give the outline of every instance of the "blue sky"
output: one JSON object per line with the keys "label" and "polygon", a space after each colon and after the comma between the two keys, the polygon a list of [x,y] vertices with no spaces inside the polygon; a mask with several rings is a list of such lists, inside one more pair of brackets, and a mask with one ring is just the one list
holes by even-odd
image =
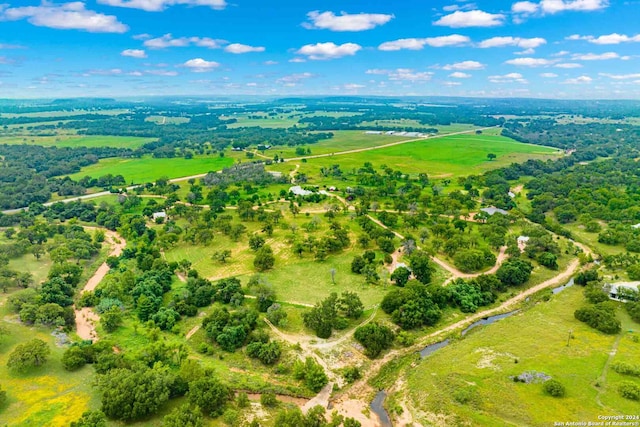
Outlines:
{"label": "blue sky", "polygon": [[97,0],[78,1],[0,0],[0,55],[0,97],[46,97],[172,95],[289,95],[293,94],[372,95],[420,95],[571,98],[640,98],[640,0],[429,1],[425,0],[380,1],[284,0]]}

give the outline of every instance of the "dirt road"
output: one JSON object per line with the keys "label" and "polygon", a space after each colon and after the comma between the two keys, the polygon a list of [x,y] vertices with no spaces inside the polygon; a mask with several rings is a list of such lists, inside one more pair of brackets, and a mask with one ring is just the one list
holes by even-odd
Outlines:
{"label": "dirt road", "polygon": [[[98,341],[95,324],[99,321],[99,317],[92,308],[86,307],[81,309],[75,308],[76,333],[81,339]],[[111,245],[111,249],[110,256],[119,256],[126,246],[126,242],[118,233],[109,230],[105,230],[105,242]],[[93,291],[106,275],[110,269],[106,262],[101,265],[87,282],[81,292]],[[90,230],[95,230],[98,228],[92,227],[84,227]]]}

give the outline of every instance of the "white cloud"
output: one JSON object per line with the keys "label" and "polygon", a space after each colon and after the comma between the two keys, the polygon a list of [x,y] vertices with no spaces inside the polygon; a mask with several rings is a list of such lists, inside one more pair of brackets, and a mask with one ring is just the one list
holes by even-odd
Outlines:
{"label": "white cloud", "polygon": [[481,70],[485,68],[485,65],[479,62],[475,61],[463,61],[458,63],[450,64],[441,67],[445,70]]}
{"label": "white cloud", "polygon": [[493,83],[514,83],[527,84],[528,82],[523,76],[522,74],[518,73],[510,73],[505,75],[496,75],[488,77],[489,81]]}
{"label": "white cloud", "polygon": [[527,57],[525,58],[517,58],[504,62],[507,64],[518,66],[531,67],[535,67],[548,66],[554,63],[552,61],[547,59],[539,58],[531,58]]}
{"label": "white cloud", "polygon": [[172,47],[186,47],[192,45],[200,47],[205,47],[211,49],[217,49],[222,47],[226,42],[225,40],[213,39],[206,37],[186,37],[174,38],[170,32],[161,37],[145,40],[143,45],[151,49],[162,49]]}
{"label": "white cloud", "polygon": [[127,49],[121,52],[122,57],[123,56],[137,58],[146,58],[147,56],[145,51],[144,50],[136,49]]}
{"label": "white cloud", "polygon": [[147,74],[159,76],[177,76],[179,72],[174,71],[164,70],[146,70],[145,73]]}
{"label": "white cloud", "polygon": [[157,12],[165,10],[168,7],[176,5],[197,6],[207,6],[213,9],[221,10],[225,8],[227,4],[225,0],[98,0],[99,3],[111,6],[139,9],[152,12]]}
{"label": "white cloud", "polygon": [[547,78],[554,78],[558,77],[558,75],[554,73],[542,73],[541,72],[540,77]]}
{"label": "white cloud", "polygon": [[633,36],[629,36],[621,34],[615,33],[606,35],[602,35],[598,37],[589,36],[585,36],[585,39],[594,44],[603,45],[610,45],[623,43],[634,42],[640,42],[640,34]]}
{"label": "white cloud", "polygon": [[342,85],[342,88],[346,90],[357,90],[363,88],[367,87],[366,86],[361,84],[349,83],[350,84],[346,84]]}
{"label": "white cloud", "polygon": [[540,3],[540,7],[543,13],[553,14],[565,11],[593,11],[606,8],[609,4],[609,0],[542,0]]}
{"label": "white cloud", "polygon": [[519,24],[525,21],[527,17],[536,16],[540,16],[559,13],[566,11],[581,11],[586,12],[600,10],[609,6],[609,0],[541,0],[540,2],[520,1],[513,4],[511,10],[513,14],[513,19],[514,23]]}
{"label": "white cloud", "polygon": [[194,72],[207,72],[211,71],[220,66],[220,64],[214,61],[208,61],[201,58],[195,58],[185,62],[182,66],[189,68]]}
{"label": "white cloud", "polygon": [[458,81],[445,81],[441,83],[443,84],[441,85],[449,87],[454,87],[462,85],[462,83]]}
{"label": "white cloud", "polygon": [[610,78],[614,80],[625,80],[640,79],[640,73],[626,74],[615,74],[605,73],[601,73],[598,75]]}
{"label": "white cloud", "polygon": [[333,31],[349,31],[353,32],[369,30],[381,25],[385,24],[395,17],[392,15],[359,13],[361,14],[348,14],[342,11],[340,15],[336,15],[329,11],[320,13],[319,11],[312,11],[307,14],[310,22],[306,22],[301,25],[308,29],[325,29]]}
{"label": "white cloud", "polygon": [[513,13],[517,13],[532,14],[536,13],[539,9],[539,5],[535,3],[527,1],[522,1],[513,4],[511,9]]}
{"label": "white cloud", "polygon": [[302,47],[296,51],[296,54],[308,56],[307,57],[312,60],[324,60],[335,59],[347,56],[352,56],[362,49],[360,45],[353,43],[345,43],[341,45],[337,45],[332,42],[327,42],[325,43],[309,44]]}
{"label": "white cloud", "polygon": [[563,82],[565,84],[590,84],[593,80],[591,77],[583,75],[576,78],[572,78],[568,79]]}
{"label": "white cloud", "polygon": [[571,69],[577,68],[581,68],[583,67],[582,64],[576,63],[559,63],[555,65],[556,68]]}
{"label": "white cloud", "polygon": [[225,47],[225,51],[229,53],[237,54],[241,54],[255,52],[262,52],[266,51],[264,47],[256,47],[237,43],[233,43]]}
{"label": "white cloud", "polygon": [[458,10],[451,14],[444,16],[434,23],[434,25],[452,27],[452,28],[475,27],[491,27],[503,25],[505,17],[503,14],[492,14],[480,10],[466,11],[460,11]]}
{"label": "white cloud", "polygon": [[72,29],[98,33],[123,33],[128,31],[128,26],[118,21],[116,16],[102,14],[86,9],[84,3],[79,1],[60,4],[53,4],[45,1],[39,6],[15,7],[4,8],[0,5],[0,21],[5,20],[12,21],[26,19],[32,25],[51,28],[68,30]]}
{"label": "white cloud", "polygon": [[285,76],[277,80],[277,83],[283,84],[286,86],[296,86],[302,81],[316,76],[308,71],[303,73],[296,73]]}
{"label": "white cloud", "polygon": [[506,36],[508,37],[495,37],[481,41],[477,46],[481,48],[504,47],[509,46],[513,46],[525,49],[534,49],[538,47],[547,43],[547,41],[543,38],[535,37],[537,38],[525,38]]}
{"label": "white cloud", "polygon": [[277,65],[278,63],[277,61],[269,60],[262,63],[265,65],[271,66],[272,65]]}
{"label": "white cloud", "polygon": [[565,50],[554,53],[554,54],[550,55],[553,57],[560,57],[565,56],[571,53],[568,51],[563,51]]}
{"label": "white cloud", "polygon": [[454,72],[449,75],[450,78],[454,78],[463,79],[473,77],[470,74],[462,72]]}
{"label": "white cloud", "polygon": [[0,49],[7,49],[5,50],[12,49],[21,49],[25,48],[25,47],[21,45],[9,44],[4,44],[0,43]]}
{"label": "white cloud", "polygon": [[384,42],[377,49],[384,51],[396,51],[404,49],[413,50],[419,50],[423,49],[425,45],[433,47],[458,46],[466,44],[470,42],[470,38],[466,36],[455,34],[451,35],[428,38],[415,38],[399,39],[394,41]]}
{"label": "white cloud", "polygon": [[297,57],[292,59],[291,59],[287,62],[294,63],[305,63],[306,61],[306,59]]}
{"label": "white cloud", "polygon": [[605,52],[607,53],[597,54],[592,53],[582,54],[576,54],[572,55],[572,60],[592,61],[595,60],[605,60],[616,59],[620,58],[620,55],[614,52]]}
{"label": "white cloud", "polygon": [[432,80],[433,72],[427,72],[417,71],[413,69],[403,68],[398,68],[396,69],[371,69],[366,71],[367,74],[380,75],[386,75],[390,81],[395,81],[424,82]]}

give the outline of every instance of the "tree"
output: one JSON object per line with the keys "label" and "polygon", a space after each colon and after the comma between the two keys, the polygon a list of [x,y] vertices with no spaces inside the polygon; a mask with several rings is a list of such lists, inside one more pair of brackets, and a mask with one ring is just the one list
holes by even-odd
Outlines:
{"label": "tree", "polygon": [[270,246],[264,245],[256,252],[256,256],[253,263],[254,267],[259,271],[265,271],[270,269],[274,267],[275,262],[275,258],[273,254],[273,251]]}
{"label": "tree", "polygon": [[211,374],[194,381],[189,384],[188,400],[193,405],[199,406],[207,414],[213,417],[220,415],[225,404],[232,396],[230,389]]}
{"label": "tree", "polygon": [[69,371],[73,371],[85,366],[88,361],[87,355],[84,349],[77,345],[75,345],[70,347],[64,352],[61,360],[63,365],[65,369]]}
{"label": "tree", "polygon": [[345,316],[349,318],[356,319],[360,318],[364,310],[364,306],[359,297],[355,292],[345,291],[342,295],[338,302],[339,308],[343,311]]}
{"label": "tree", "polygon": [[376,322],[373,322],[357,328],[354,334],[354,338],[361,344],[364,346],[366,355],[371,358],[375,358],[385,349],[389,348],[393,342],[395,335],[391,329]]}
{"label": "tree", "polygon": [[390,277],[391,280],[395,281],[395,284],[400,287],[404,287],[408,281],[411,275],[411,271],[405,267],[397,267],[393,272]]}
{"label": "tree", "polygon": [[116,306],[112,306],[109,310],[101,314],[100,323],[106,332],[110,333],[115,331],[122,323],[122,312],[120,308]]}
{"label": "tree", "polygon": [[70,427],[107,427],[107,421],[104,413],[100,411],[87,411],[82,414],[81,418],[76,421],[70,423]]}
{"label": "tree", "polygon": [[491,161],[495,160],[497,157],[497,155],[493,153],[488,153],[487,156],[488,160]]}
{"label": "tree", "polygon": [[583,322],[595,329],[607,334],[616,334],[620,332],[621,328],[621,322],[615,317],[615,307],[610,305],[608,301],[591,306],[584,307],[579,309],[574,312],[574,317],[578,320]]}
{"label": "tree", "polygon": [[323,368],[311,357],[307,357],[304,362],[297,360],[294,365],[293,370],[294,379],[295,378],[299,380],[304,380],[306,386],[313,391],[317,393],[319,391],[328,383],[328,378],[325,373]]}
{"label": "tree", "polygon": [[429,254],[421,250],[419,250],[414,252],[410,258],[410,266],[413,273],[417,280],[424,284],[430,283],[433,270],[431,263]]}
{"label": "tree", "polygon": [[36,338],[22,344],[19,344],[9,356],[7,363],[8,368],[13,371],[20,372],[25,372],[30,368],[39,366],[45,363],[51,351],[48,345],[43,341]]}
{"label": "tree", "polygon": [[519,259],[512,259],[503,263],[497,271],[496,275],[501,282],[506,286],[518,286],[524,283],[528,280],[533,269],[533,266],[528,261]]}
{"label": "tree", "polygon": [[98,384],[102,394],[102,410],[108,417],[125,421],[133,420],[155,413],[169,398],[169,383],[166,372],[159,369],[152,369],[144,368],[134,371],[128,369],[116,368],[109,371],[99,379]]}
{"label": "tree", "polygon": [[249,246],[252,250],[256,251],[262,247],[265,243],[265,239],[261,236],[257,234],[252,234],[249,238]]}
{"label": "tree", "polygon": [[199,407],[191,407],[187,404],[173,409],[172,412],[163,418],[163,427],[204,427],[204,419],[201,411]]}
{"label": "tree", "polygon": [[223,263],[223,264],[227,262],[227,261],[231,256],[231,251],[229,250],[221,250],[213,253],[212,259],[219,262]]}
{"label": "tree", "polygon": [[545,381],[543,385],[543,389],[544,393],[553,397],[564,397],[566,393],[565,387],[558,381],[553,379],[548,379],[550,380]]}
{"label": "tree", "polygon": [[361,274],[366,266],[367,264],[363,257],[358,255],[353,258],[351,265],[351,271],[356,274]]}

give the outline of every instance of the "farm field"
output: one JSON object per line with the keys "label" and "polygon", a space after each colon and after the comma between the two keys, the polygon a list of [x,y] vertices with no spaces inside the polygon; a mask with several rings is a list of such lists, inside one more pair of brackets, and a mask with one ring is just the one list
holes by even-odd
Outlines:
{"label": "farm field", "polygon": [[[637,412],[637,403],[624,399],[617,394],[617,385],[624,379],[611,371],[605,372],[607,380],[598,380],[618,337],[599,333],[573,318],[573,312],[583,304],[582,288],[575,286],[553,297],[550,302],[540,303],[527,311],[471,333],[464,339],[436,352],[407,372],[406,379],[410,405],[421,413],[419,421],[426,425],[438,419],[474,425],[516,425],[547,426],[551,420],[597,421],[600,414],[631,414]],[[567,389],[566,397],[557,399],[544,395],[540,384],[516,383],[510,378],[530,371],[542,372],[561,382]],[[623,319],[622,335],[614,361],[640,362],[640,344],[631,340],[633,333],[628,331],[635,327],[620,308],[617,316]],[[572,338],[567,346],[567,337],[572,330]]]}
{"label": "farm field", "polygon": [[[325,154],[369,147],[374,147],[400,141],[406,141],[414,138],[403,136],[379,135],[371,135],[367,134],[363,131],[333,131],[334,137],[330,139],[313,144],[302,146],[311,150],[311,155]],[[295,151],[297,147],[278,146],[262,153],[271,157],[275,154],[286,159],[293,157],[300,157]]]}
{"label": "farm field", "polygon": [[88,176],[97,177],[109,174],[116,175],[123,175],[127,183],[138,184],[153,181],[161,177],[175,178],[205,173],[220,170],[233,164],[233,160],[229,158],[197,156],[191,159],[177,158],[153,158],[149,157],[125,159],[117,158],[103,159],[98,163],[84,168],[78,173],[71,175],[71,178],[76,180]]}
{"label": "farm field", "polygon": [[35,135],[23,136],[15,136],[11,135],[5,136],[0,136],[0,144],[21,144],[62,147],[104,147],[127,148],[135,149],[140,147],[149,142],[155,141],[155,138],[128,137],[126,136],[83,136],[72,134],[63,134],[56,136],[39,136]]}
{"label": "farm field", "polygon": [[[503,136],[466,134],[449,136],[435,139],[427,139],[382,149],[325,158],[309,159],[300,166],[300,171],[317,177],[321,168],[339,164],[344,171],[360,168],[366,161],[378,168],[383,165],[409,173],[415,174],[425,172],[430,176],[439,177],[459,176],[480,173],[516,162],[521,162],[531,158],[543,159],[558,158],[561,154],[559,150],[542,146],[520,143]],[[294,163],[273,165],[272,170],[288,173],[295,168]],[[489,153],[496,154],[497,158],[491,162],[486,158]]]}

